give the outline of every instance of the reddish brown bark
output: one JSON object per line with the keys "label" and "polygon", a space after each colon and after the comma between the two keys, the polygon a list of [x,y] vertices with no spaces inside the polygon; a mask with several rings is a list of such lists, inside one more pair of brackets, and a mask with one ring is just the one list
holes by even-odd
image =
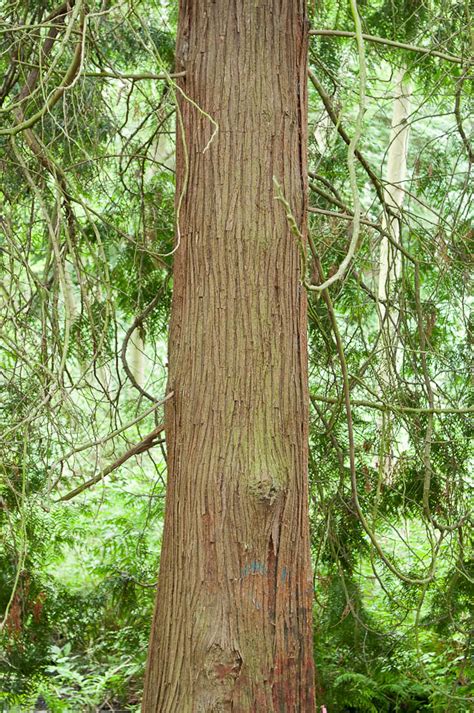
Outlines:
{"label": "reddish brown bark", "polygon": [[301,229],[305,233],[306,181],[306,21],[304,0],[181,0],[176,69],[187,72],[181,86],[186,95],[218,123],[218,134],[204,152],[214,127],[192,102],[177,94],[184,135],[178,130],[177,161],[177,202],[183,197],[179,218],[181,240],[175,254],[174,285],[169,353],[169,390],[175,394],[165,407],[169,468],[167,502],[156,609],[152,627],[143,703],[144,713],[251,712],[314,712],[312,641],[312,592],[307,509],[307,434],[308,410],[305,296],[301,285],[298,246],[289,229],[283,206],[275,200],[273,177],[279,182]]}

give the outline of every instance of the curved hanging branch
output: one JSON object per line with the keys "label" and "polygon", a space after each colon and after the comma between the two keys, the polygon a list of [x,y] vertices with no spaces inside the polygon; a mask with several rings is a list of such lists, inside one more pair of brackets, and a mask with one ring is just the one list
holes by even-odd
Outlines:
{"label": "curved hanging branch", "polygon": [[[81,12],[80,27],[80,38],[76,45],[73,58],[65,74],[58,87],[48,96],[41,109],[27,119],[24,119],[24,110],[21,106],[17,106],[14,110],[15,117],[17,121],[15,125],[11,127],[0,129],[0,136],[14,136],[22,131],[29,129],[37,123],[48,111],[49,113],[66,91],[74,86],[79,76],[84,56],[85,34],[85,30],[86,16]],[[33,70],[32,74],[34,77],[29,78],[18,98],[22,101],[29,96],[38,78],[38,74],[37,70]],[[48,37],[47,47],[50,52],[53,44],[55,35]],[[46,44],[43,53],[46,51]]]}
{"label": "curved hanging branch", "polygon": [[454,112],[459,134],[466,150],[470,166],[474,163],[474,150],[464,128],[461,113],[461,100],[462,88],[468,73],[468,68],[464,68],[462,74],[457,83],[455,95],[455,101]]}
{"label": "curved hanging branch", "polygon": [[[461,64],[466,61],[460,57],[443,52],[434,49],[422,47],[396,41],[381,37],[363,33],[362,37],[364,41],[383,45],[421,54],[432,56],[454,63]],[[317,36],[357,38],[357,33],[353,31],[334,30],[324,29],[322,30],[310,30],[309,34],[313,36]],[[472,59],[467,62],[472,65]]]}
{"label": "curved hanging branch", "polygon": [[[433,579],[436,559],[432,558],[428,576],[421,578],[413,578],[406,575],[402,572],[388,559],[383,551],[362,510],[358,496],[357,480],[355,458],[355,445],[350,391],[349,376],[342,342],[332,302],[327,287],[321,293],[326,304],[336,342],[336,346],[341,367],[345,408],[346,412],[349,447],[349,457],[352,497],[352,501],[358,518],[363,528],[381,559],[390,571],[402,581],[411,585],[426,585]],[[310,239],[311,250],[320,275],[322,275],[322,267],[317,254]]]}
{"label": "curved hanging branch", "polygon": [[144,453],[156,445],[161,441],[158,438],[164,430],[164,424],[161,424],[151,432],[147,436],[108,466],[81,485],[56,500],[55,502],[62,502],[70,500],[99,482],[123,464],[132,457]]}
{"label": "curved hanging branch", "polygon": [[142,325],[144,321],[152,311],[154,309],[162,295],[162,290],[159,291],[147,306],[134,320],[132,324],[127,331],[122,345],[121,354],[121,359],[124,370],[131,383],[140,394],[145,397],[153,403],[157,404],[158,400],[148,392],[139,384],[128,363],[127,358],[127,349],[132,335],[136,329]]}

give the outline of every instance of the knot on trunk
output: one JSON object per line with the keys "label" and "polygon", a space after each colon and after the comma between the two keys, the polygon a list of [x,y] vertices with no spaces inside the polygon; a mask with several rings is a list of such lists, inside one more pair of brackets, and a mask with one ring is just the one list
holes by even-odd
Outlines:
{"label": "knot on trunk", "polygon": [[197,682],[197,713],[227,713],[231,711],[232,700],[235,683],[241,672],[243,661],[238,651],[226,649],[218,644],[213,644],[206,653],[203,671]]}
{"label": "knot on trunk", "polygon": [[258,477],[252,480],[249,485],[249,491],[253,497],[257,499],[261,504],[268,505],[272,505],[283,493],[285,489],[284,484],[280,478],[267,472],[261,472]]}

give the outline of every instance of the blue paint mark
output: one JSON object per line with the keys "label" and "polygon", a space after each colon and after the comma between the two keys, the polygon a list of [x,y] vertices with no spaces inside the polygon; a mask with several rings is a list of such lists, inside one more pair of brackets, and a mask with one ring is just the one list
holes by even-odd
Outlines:
{"label": "blue paint mark", "polygon": [[288,578],[288,574],[286,566],[285,566],[282,568],[281,577],[282,582],[285,582],[287,579]]}
{"label": "blue paint mark", "polygon": [[256,574],[267,575],[267,568],[265,564],[257,561],[252,561],[251,563],[244,566],[241,571],[241,577],[245,577],[251,574]]}

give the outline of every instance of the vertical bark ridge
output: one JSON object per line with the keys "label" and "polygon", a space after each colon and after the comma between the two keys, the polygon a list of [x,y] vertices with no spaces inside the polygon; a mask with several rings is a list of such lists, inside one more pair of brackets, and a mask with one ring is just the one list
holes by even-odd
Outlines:
{"label": "vertical bark ridge", "polygon": [[[311,608],[312,594],[307,506],[307,461],[308,411],[305,295],[301,285],[299,253],[281,205],[274,198],[273,175],[277,178],[304,234],[306,208],[306,76],[307,31],[304,0],[181,0],[177,58],[180,70],[186,70],[182,90],[218,123],[219,132],[205,153],[213,128],[208,119],[183,97],[178,98],[189,159],[187,185],[180,212],[181,243],[176,252],[169,354],[169,387],[175,394],[165,412],[169,471],[165,525],[156,608],[152,628],[143,704],[144,713],[314,711]],[[177,148],[177,196],[184,189],[185,153],[178,131]]]}

